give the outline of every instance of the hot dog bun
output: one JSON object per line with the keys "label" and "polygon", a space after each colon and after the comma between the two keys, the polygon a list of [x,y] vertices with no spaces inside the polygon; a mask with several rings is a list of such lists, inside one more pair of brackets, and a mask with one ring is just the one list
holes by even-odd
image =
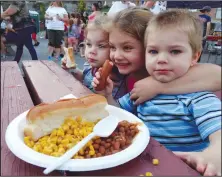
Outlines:
{"label": "hot dog bun", "polygon": [[60,65],[65,69],[71,69],[76,68],[75,58],[73,52],[73,47],[69,47],[69,48],[64,47],[65,54],[61,61],[62,64]]}
{"label": "hot dog bun", "polygon": [[34,107],[30,109],[26,117],[27,124],[24,130],[24,135],[29,136],[35,141],[42,137],[51,133],[53,129],[58,128],[61,126],[66,118],[71,117],[75,118],[76,116],[80,116],[84,119],[88,121],[95,121],[101,118],[101,119],[109,115],[109,114],[105,109],[107,102],[106,98],[100,95],[94,94],[88,96],[77,99],[67,99],[61,100],[51,104],[47,104],[43,103]]}

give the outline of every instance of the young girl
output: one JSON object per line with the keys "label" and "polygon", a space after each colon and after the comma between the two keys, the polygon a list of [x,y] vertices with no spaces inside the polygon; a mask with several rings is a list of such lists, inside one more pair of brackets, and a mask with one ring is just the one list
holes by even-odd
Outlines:
{"label": "young girl", "polygon": [[[147,24],[151,16],[148,11],[136,8],[131,9],[127,9],[122,11],[117,14],[109,27],[110,33],[109,39],[110,43],[110,57],[117,67],[120,73],[126,75],[133,76],[138,81],[148,76],[145,66],[144,35]],[[149,86],[153,91],[151,98],[157,94],[165,92],[165,94],[176,94],[208,90],[212,91],[220,89],[220,80],[214,78],[216,77],[220,78],[220,68],[216,66],[208,64],[204,65],[198,64],[193,67],[183,76],[179,78],[168,83],[162,83],[155,81],[152,77],[147,83],[143,83],[146,87]],[[119,106],[113,99],[111,94],[112,86],[112,81],[108,78],[108,84],[103,94],[106,96],[110,104],[113,104]],[[95,76],[92,84],[95,88],[99,83],[100,75],[98,71]],[[148,92],[148,89],[145,89],[144,92]],[[205,68],[207,65],[208,69]],[[124,27],[128,26],[128,28]],[[168,88],[165,90],[163,89]]]}
{"label": "young girl", "polygon": [[76,18],[72,19],[69,20],[68,36],[68,47],[73,47],[74,51],[78,50],[77,49],[78,40],[80,35],[80,30],[79,32],[80,24],[80,20]]}
{"label": "young girl", "polygon": [[[107,21],[107,20],[106,16],[98,16],[89,24],[88,25],[86,29],[86,39],[85,41],[86,45],[85,52],[85,56],[87,61],[84,65],[84,67],[83,71],[77,70],[79,69],[74,70],[74,76],[79,80],[83,82],[83,84],[91,90],[94,91],[92,85],[91,85],[94,75],[99,68],[103,66],[104,62],[108,59],[109,59],[110,50],[109,45],[109,33],[104,30],[103,26]],[[112,94],[115,99],[116,99],[124,95],[126,92],[125,88],[126,88],[124,80],[125,77],[119,74],[118,70],[114,67],[111,74],[111,78],[113,81],[115,86],[114,87]]]}

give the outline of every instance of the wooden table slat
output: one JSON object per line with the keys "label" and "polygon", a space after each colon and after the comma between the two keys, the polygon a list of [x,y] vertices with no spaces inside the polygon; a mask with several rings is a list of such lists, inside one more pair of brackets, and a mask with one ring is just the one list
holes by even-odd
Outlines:
{"label": "wooden table slat", "polygon": [[79,97],[87,95],[93,93],[84,86],[69,73],[60,68],[57,64],[52,61],[23,61],[22,63],[25,76],[27,82],[27,86],[28,86],[31,92],[34,103],[37,104],[44,102],[48,103],[53,102],[66,95],[71,93],[77,97]]}
{"label": "wooden table slat", "polygon": [[[22,113],[34,106],[31,98],[18,66],[17,62],[1,62],[1,176],[33,176],[35,175],[40,176],[44,175],[42,174],[43,168],[37,167],[33,165],[27,163],[21,160],[14,155],[8,148],[5,141],[5,134],[7,127],[12,120],[17,116]],[[51,175],[59,176],[59,172],[55,172]]]}

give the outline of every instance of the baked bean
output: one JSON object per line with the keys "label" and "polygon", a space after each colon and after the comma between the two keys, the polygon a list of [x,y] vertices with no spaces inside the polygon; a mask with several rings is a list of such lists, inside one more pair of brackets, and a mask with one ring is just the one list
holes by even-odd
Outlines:
{"label": "baked bean", "polygon": [[96,139],[95,142],[96,144],[100,144],[101,140],[102,139]]}
{"label": "baked bean", "polygon": [[110,143],[105,143],[105,148],[108,148],[112,145]]}
{"label": "baked bean", "polygon": [[84,156],[86,157],[84,158],[90,158],[92,157],[88,154]]}
{"label": "baked bean", "polygon": [[115,150],[119,150],[120,146],[120,142],[116,141],[118,142],[113,143],[115,144],[113,145]]}
{"label": "baked bean", "polygon": [[109,137],[106,141],[106,142],[110,143],[112,141]]}
{"label": "baked bean", "polygon": [[93,144],[93,146],[95,150],[99,149],[99,144]]}
{"label": "baked bean", "polygon": [[97,157],[101,157],[103,155],[101,153],[97,153],[96,156]]}
{"label": "baked bean", "polygon": [[102,141],[99,143],[103,146],[107,143],[104,141]]}
{"label": "baked bean", "polygon": [[119,130],[121,132],[125,132],[125,131],[124,127],[120,127]]}
{"label": "baked bean", "polygon": [[104,146],[100,146],[99,149],[99,153],[104,154],[106,150]]}

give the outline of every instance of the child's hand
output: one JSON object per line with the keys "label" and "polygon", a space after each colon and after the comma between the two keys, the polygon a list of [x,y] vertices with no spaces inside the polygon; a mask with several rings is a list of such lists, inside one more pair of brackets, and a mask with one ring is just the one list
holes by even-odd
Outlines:
{"label": "child's hand", "polygon": [[157,81],[151,77],[148,77],[146,78],[136,82],[134,85],[134,87],[131,92],[131,96],[130,99],[134,100],[136,105],[143,103],[143,102],[151,99],[160,93],[161,88],[161,83]]}
{"label": "child's hand", "polygon": [[[107,97],[111,95],[112,95],[113,85],[113,81],[108,77],[107,79],[107,83],[105,89],[102,91],[96,91],[96,93],[103,95]],[[101,76],[100,77],[100,73],[98,70],[98,72],[95,73],[95,77],[93,78],[92,85],[94,89],[98,86],[96,85],[99,85]],[[98,69],[100,70],[102,68]]]}
{"label": "child's hand", "polygon": [[[205,176],[221,176],[221,166],[220,162],[217,162],[216,157],[208,153],[204,153],[204,151],[202,152],[174,152],[175,154],[190,166],[197,170],[200,173]],[[220,156],[219,158],[221,158]]]}

